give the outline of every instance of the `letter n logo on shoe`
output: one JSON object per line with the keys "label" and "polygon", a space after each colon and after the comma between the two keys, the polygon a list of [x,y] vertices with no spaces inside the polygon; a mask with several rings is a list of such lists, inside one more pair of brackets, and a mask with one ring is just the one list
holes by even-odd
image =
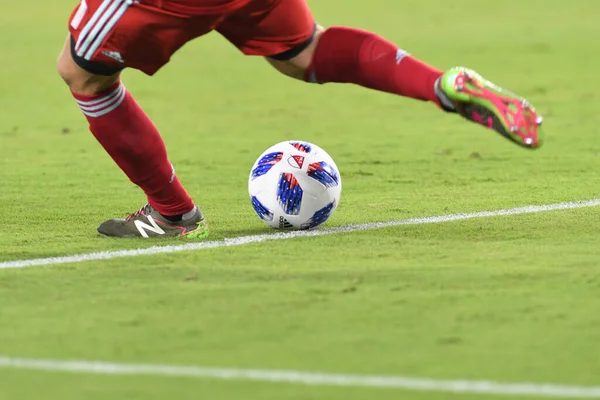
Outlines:
{"label": "letter n logo on shoe", "polygon": [[142,237],[146,238],[150,237],[146,231],[154,232],[159,235],[165,234],[165,232],[155,221],[151,215],[146,216],[151,225],[149,225],[144,222],[140,220],[134,220],[135,225],[139,232]]}

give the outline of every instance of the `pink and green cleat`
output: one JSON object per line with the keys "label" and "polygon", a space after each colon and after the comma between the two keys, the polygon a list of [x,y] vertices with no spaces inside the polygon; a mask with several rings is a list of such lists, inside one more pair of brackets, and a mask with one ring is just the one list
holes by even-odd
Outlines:
{"label": "pink and green cleat", "polygon": [[[445,72],[437,82],[436,91],[447,99],[440,98],[443,104],[449,100],[455,111],[468,120],[482,125],[499,133],[503,136],[521,146],[532,149],[540,147],[542,143],[542,132],[541,127],[543,119],[535,110],[533,106],[525,99],[502,88],[485,79],[474,71],[461,67],[456,67]],[[447,103],[443,108],[449,108]]]}

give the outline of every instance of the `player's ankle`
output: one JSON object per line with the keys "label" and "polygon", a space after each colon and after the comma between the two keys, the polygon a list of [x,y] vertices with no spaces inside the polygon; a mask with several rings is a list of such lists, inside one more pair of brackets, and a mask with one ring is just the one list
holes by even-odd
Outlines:
{"label": "player's ankle", "polygon": [[191,210],[187,212],[182,214],[172,215],[167,215],[161,214],[161,216],[171,222],[177,222],[188,219],[194,216],[196,212],[197,206],[194,206]]}
{"label": "player's ankle", "polygon": [[434,85],[434,90],[437,97],[440,105],[443,110],[449,112],[455,112],[456,108],[454,104],[451,99],[447,96],[441,88],[441,81],[442,77],[439,77],[436,81]]}

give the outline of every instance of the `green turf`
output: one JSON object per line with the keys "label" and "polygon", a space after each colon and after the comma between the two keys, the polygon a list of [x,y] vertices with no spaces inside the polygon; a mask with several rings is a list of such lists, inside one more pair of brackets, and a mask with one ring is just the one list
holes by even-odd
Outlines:
{"label": "green turf", "polygon": [[[330,372],[600,385],[600,336],[599,209],[585,209],[396,228],[176,254],[16,270],[0,270],[0,354],[23,357],[304,370]],[[597,21],[600,5],[596,0],[508,0],[500,2],[422,0],[360,2],[310,1],[318,20],[325,25],[345,24],[375,30],[417,56],[443,68],[466,64],[499,84],[526,96],[546,118],[546,147],[534,152],[519,148],[493,133],[436,110],[433,106],[346,85],[309,86],[280,76],[259,58],[245,58],[215,33],[188,45],[153,79],[129,70],[124,82],[160,127],[180,177],[211,222],[211,239],[272,232],[255,216],[247,196],[247,173],[258,155],[271,144],[288,139],[311,140],[327,150],[337,162],[343,178],[342,203],[326,226],[381,221],[599,198],[600,143],[597,139],[600,59],[594,51],[600,31]],[[130,213],[145,203],[142,195],[113,164],[88,132],[86,122],[55,71],[55,61],[64,39],[72,1],[60,0],[45,5],[11,2],[0,15],[0,47],[3,53],[0,115],[0,261],[133,248],[180,241],[115,240],[98,237],[95,227],[105,219]],[[112,377],[0,369],[0,399],[106,399],[210,398],[215,399],[444,399],[489,397],[374,389],[338,388],[174,378]]]}

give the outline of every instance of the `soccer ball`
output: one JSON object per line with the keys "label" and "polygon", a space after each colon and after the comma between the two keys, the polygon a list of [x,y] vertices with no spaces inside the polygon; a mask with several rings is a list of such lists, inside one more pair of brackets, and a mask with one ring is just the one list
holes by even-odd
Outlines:
{"label": "soccer ball", "polygon": [[340,174],[334,160],[321,148],[314,144],[303,141],[292,140],[275,144],[260,155],[254,164],[249,175],[248,187],[251,203],[258,216],[269,226],[280,229],[309,229],[319,226],[329,218],[338,206],[340,200],[342,183]]}

